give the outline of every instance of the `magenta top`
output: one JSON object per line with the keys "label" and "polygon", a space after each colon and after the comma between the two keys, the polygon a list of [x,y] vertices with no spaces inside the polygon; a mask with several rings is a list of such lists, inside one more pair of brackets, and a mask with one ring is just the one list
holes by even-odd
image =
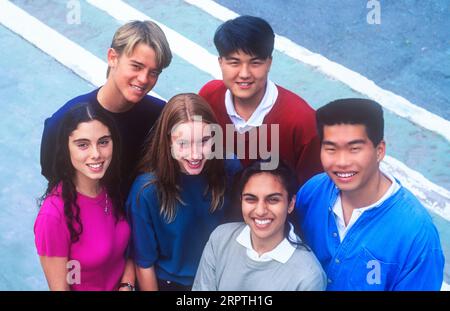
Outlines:
{"label": "magenta top", "polygon": [[107,199],[106,192],[102,191],[96,198],[91,198],[79,193],[77,201],[80,208],[80,217],[84,232],[79,237],[79,241],[72,243],[64,214],[63,201],[60,195],[62,186],[58,186],[57,191],[45,199],[37,217],[34,227],[36,248],[39,256],[58,257],[66,257],[70,260],[79,261],[80,273],[77,275],[77,262],[68,266],[71,290],[84,291],[92,290],[97,291],[116,290],[125,268],[126,260],[125,254],[130,235],[130,228],[126,220],[122,219],[117,222],[112,212],[112,202]]}

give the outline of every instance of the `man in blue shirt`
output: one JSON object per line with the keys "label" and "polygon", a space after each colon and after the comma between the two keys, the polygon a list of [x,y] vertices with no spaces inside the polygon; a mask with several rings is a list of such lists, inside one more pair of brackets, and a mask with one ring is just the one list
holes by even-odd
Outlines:
{"label": "man in blue shirt", "polygon": [[378,166],[385,154],[386,146],[383,139],[384,129],[383,111],[379,103],[366,99],[341,99],[332,102],[319,109],[316,116],[319,135],[321,140],[321,160],[325,172],[310,179],[298,192],[296,206],[300,224],[306,240],[323,266],[328,278],[328,290],[440,290],[443,279],[444,259],[437,231],[429,215],[421,203],[388,172],[382,172]]}

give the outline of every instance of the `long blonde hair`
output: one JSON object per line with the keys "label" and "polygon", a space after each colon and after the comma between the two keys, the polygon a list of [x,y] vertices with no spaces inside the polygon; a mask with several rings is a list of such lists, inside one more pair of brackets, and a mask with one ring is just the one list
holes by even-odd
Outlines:
{"label": "long blonde hair", "polygon": [[[170,99],[165,106],[150,135],[145,153],[138,166],[138,173],[152,173],[156,176],[153,180],[143,186],[141,190],[152,184],[156,184],[161,213],[169,224],[176,218],[176,205],[178,202],[185,206],[180,197],[180,186],[177,182],[180,174],[180,169],[177,160],[173,158],[171,151],[171,130],[176,126],[182,123],[194,121],[194,116],[200,116],[203,122],[209,124],[217,124],[213,111],[203,98],[196,94],[190,93],[185,93],[174,96]],[[226,182],[225,177],[224,159],[212,158],[205,163],[204,171],[207,179],[208,185],[203,195],[207,195],[211,191],[211,201],[210,212],[212,213],[223,206]]]}

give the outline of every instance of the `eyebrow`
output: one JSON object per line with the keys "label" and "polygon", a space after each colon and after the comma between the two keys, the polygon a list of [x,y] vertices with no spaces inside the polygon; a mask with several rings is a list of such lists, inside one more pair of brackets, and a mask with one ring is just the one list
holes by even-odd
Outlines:
{"label": "eyebrow", "polygon": [[[73,140],[74,143],[81,142],[90,142],[90,140],[86,138],[81,138],[79,139]],[[99,141],[107,138],[111,138],[111,135],[105,135],[101,137],[97,140]]]}
{"label": "eyebrow", "polygon": [[144,67],[144,64],[135,60],[130,60],[130,62],[138,65]]}
{"label": "eyebrow", "polygon": [[[283,196],[283,194],[281,193],[272,193],[266,196],[266,198],[268,198],[276,196]],[[243,193],[242,196],[247,196],[257,198],[257,196],[253,194],[249,193]]]}
{"label": "eyebrow", "polygon": [[[235,57],[229,56],[225,56],[225,58],[224,56],[225,60],[230,61],[230,60],[241,61],[240,59]],[[259,61],[264,61],[264,59],[259,57],[254,57],[250,59],[250,61],[261,60]]]}
{"label": "eyebrow", "polygon": [[[364,139],[358,139],[351,141],[345,144],[347,145],[364,144],[366,143],[366,140]],[[334,142],[326,140],[323,140],[322,145],[336,146],[337,144]]]}

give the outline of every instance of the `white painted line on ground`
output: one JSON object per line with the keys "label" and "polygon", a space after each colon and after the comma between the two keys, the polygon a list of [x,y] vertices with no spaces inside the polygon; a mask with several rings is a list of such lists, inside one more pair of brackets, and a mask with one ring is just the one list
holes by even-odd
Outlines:
{"label": "white painted line on ground", "polygon": [[183,36],[161,23],[151,18],[143,13],[120,0],[112,0],[108,1],[100,0],[87,0],[87,2],[99,9],[104,11],[122,23],[125,23],[132,20],[151,20],[158,24],[164,32],[169,42],[172,52],[203,71],[208,73],[213,77],[217,79],[221,79],[221,74],[217,59],[217,56],[211,54],[207,50]]}
{"label": "white painted line on ground", "polygon": [[[96,86],[100,86],[104,84],[105,80],[107,65],[106,63],[91,53],[46,25],[20,8],[8,1],[4,0],[0,0],[0,23],[55,59],[60,63],[70,69],[76,74],[87,81]],[[151,95],[161,98],[162,97],[152,91]]]}
{"label": "white painted line on ground", "polygon": [[[324,74],[345,84],[357,92],[377,101],[387,109],[400,116],[407,119],[424,128],[439,134],[450,141],[450,121],[449,121],[414,104],[402,97],[378,86],[372,81],[362,75],[328,59],[321,55],[310,51],[305,48],[300,46],[289,39],[280,35],[276,35],[275,48],[281,52],[308,65],[313,67]],[[184,0],[184,1],[201,9],[220,20],[225,21],[240,16],[231,10],[211,0]]]}

